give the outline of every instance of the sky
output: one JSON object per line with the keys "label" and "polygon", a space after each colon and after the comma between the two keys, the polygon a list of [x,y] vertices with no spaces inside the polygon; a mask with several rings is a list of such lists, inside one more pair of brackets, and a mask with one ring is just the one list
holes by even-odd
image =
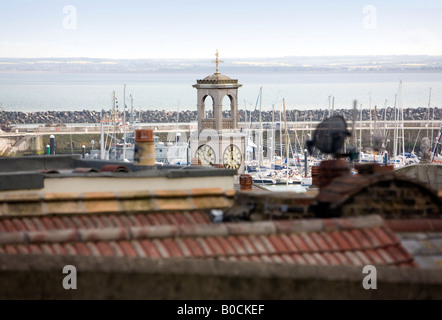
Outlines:
{"label": "sky", "polygon": [[221,58],[250,58],[296,56],[389,55],[442,55],[442,0],[399,0],[381,1],[337,0],[333,1],[315,0],[310,1],[286,0],[225,0],[221,1],[203,0],[105,0],[0,0],[0,57],[27,58],[56,57],[106,58],[115,59],[145,59],[156,58],[185,59],[213,57],[215,50],[219,50]]}

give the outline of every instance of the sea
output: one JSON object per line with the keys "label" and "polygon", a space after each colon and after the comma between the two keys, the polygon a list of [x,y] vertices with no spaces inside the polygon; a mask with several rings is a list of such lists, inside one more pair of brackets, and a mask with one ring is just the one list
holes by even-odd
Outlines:
{"label": "sea", "polygon": [[[282,110],[284,101],[287,109],[307,110],[312,109],[351,109],[356,99],[358,108],[391,107],[395,105],[405,108],[430,107],[442,107],[442,72],[362,72],[358,71],[346,72],[335,72],[249,73],[225,74],[240,83],[238,102],[239,108],[247,111],[262,110]],[[20,111],[24,112],[51,111],[111,110],[113,106],[113,91],[121,109],[124,102],[128,108],[132,107],[136,110],[195,111],[197,102],[196,88],[191,87],[198,79],[202,79],[208,75],[188,72],[150,73],[91,73],[33,72],[0,72],[0,105],[4,111]]]}

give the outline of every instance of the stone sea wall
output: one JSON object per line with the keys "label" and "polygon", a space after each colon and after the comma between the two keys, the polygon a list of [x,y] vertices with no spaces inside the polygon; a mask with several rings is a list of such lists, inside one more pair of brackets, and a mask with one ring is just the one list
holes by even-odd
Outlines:
{"label": "stone sea wall", "polygon": [[[56,125],[72,123],[98,123],[103,119],[112,117],[110,111],[101,110],[103,111],[84,110],[82,111],[42,111],[36,112],[4,111],[0,112],[0,124],[3,126],[12,126],[18,124],[43,124]],[[177,111],[144,110],[136,113],[133,118],[142,123],[172,123],[177,122]],[[411,120],[442,119],[442,109],[436,108],[404,108],[403,111],[404,121]],[[294,110],[287,110],[287,121],[320,121],[328,116],[328,110]],[[239,122],[250,121],[255,122],[259,122],[259,111],[249,111],[239,110]],[[197,121],[197,111],[179,111],[178,121],[186,123]],[[389,108],[385,109],[377,109],[376,116],[377,120],[394,120],[394,108]],[[275,121],[280,121],[280,111],[275,111],[274,115],[272,111],[262,111],[261,118],[263,122],[271,122],[274,116]],[[343,115],[347,121],[351,121],[353,112],[352,109],[336,109],[333,113]],[[370,109],[362,109],[362,120],[370,120]],[[128,122],[130,119],[131,115],[127,111],[126,118]],[[372,108],[371,113],[371,119],[374,119],[374,111]],[[228,116],[231,111],[223,111],[224,115]],[[123,119],[123,114],[119,113],[118,118]],[[212,111],[208,111],[208,117],[211,117]],[[357,121],[361,112],[358,110]]]}

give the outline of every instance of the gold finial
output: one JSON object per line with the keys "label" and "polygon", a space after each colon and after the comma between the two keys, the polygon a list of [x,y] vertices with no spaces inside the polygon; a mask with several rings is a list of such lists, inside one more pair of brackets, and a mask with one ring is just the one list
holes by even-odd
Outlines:
{"label": "gold finial", "polygon": [[216,55],[215,53],[216,59],[214,62],[216,63],[216,73],[219,73],[219,63],[225,62],[221,60],[219,60],[218,54],[218,50],[216,50]]}

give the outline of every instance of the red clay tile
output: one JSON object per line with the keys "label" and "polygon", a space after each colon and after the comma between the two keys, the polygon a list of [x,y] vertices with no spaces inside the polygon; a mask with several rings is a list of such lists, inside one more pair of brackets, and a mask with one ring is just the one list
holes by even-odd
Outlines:
{"label": "red clay tile", "polygon": [[409,260],[408,257],[409,256],[406,256],[399,250],[395,247],[393,246],[391,246],[384,249],[390,254],[390,256],[394,258],[395,262],[395,264]]}
{"label": "red clay tile", "polygon": [[86,227],[79,217],[75,216],[72,217],[72,222],[73,222],[76,228],[83,228],[85,229]]}
{"label": "red clay tile", "polygon": [[279,238],[284,244],[290,253],[296,253],[300,251],[296,246],[293,241],[292,241],[288,235],[284,234],[280,234],[279,237]]}
{"label": "red clay tile", "polygon": [[93,222],[88,216],[84,215],[78,217],[80,218],[80,219],[86,227],[86,228],[90,229],[95,228],[95,226]]}
{"label": "red clay tile", "polygon": [[161,213],[157,213],[152,215],[156,216],[161,225],[170,225],[170,224],[166,217]]}
{"label": "red clay tile", "polygon": [[199,212],[195,212],[197,211],[193,212],[177,212],[177,213],[173,215],[177,221],[178,221],[183,224],[187,225],[191,225],[200,224],[199,219]]}
{"label": "red clay tile", "polygon": [[56,230],[58,230],[65,229],[66,227],[63,222],[61,218],[57,216],[53,216],[55,217],[51,217],[51,220],[53,224],[54,225]]}
{"label": "red clay tile", "polygon": [[271,263],[273,262],[272,258],[268,255],[262,255],[258,257],[264,262]]}
{"label": "red clay tile", "polygon": [[316,252],[312,254],[314,258],[318,263],[320,265],[328,265],[328,263],[326,259],[324,258],[322,254]]}
{"label": "red clay tile", "polygon": [[318,249],[318,250],[323,251],[330,251],[331,249],[331,248],[323,237],[323,233],[312,232],[310,235],[310,237],[314,242]]}
{"label": "red clay tile", "polygon": [[360,229],[361,233],[365,236],[368,241],[370,241],[371,245],[372,248],[376,248],[380,247],[384,245],[382,242],[374,232],[370,229]]}
{"label": "red clay tile", "polygon": [[341,265],[347,265],[351,264],[351,261],[344,253],[340,252],[335,252],[331,254],[338,260]]}
{"label": "red clay tile", "polygon": [[235,250],[237,256],[238,255],[244,255],[246,254],[246,250],[245,249],[237,238],[237,236],[233,236],[231,235],[226,237],[226,241],[228,241],[231,245],[234,250]]}
{"label": "red clay tile", "polygon": [[77,250],[78,254],[83,255],[91,255],[91,254],[88,248],[82,242],[78,242],[73,244],[74,246]]}
{"label": "red clay tile", "polygon": [[385,262],[381,257],[375,250],[371,249],[368,249],[364,251],[365,254],[369,259],[372,265],[380,265],[385,264]]}
{"label": "red clay tile", "polygon": [[6,245],[5,248],[6,253],[11,254],[18,254],[18,252],[17,248],[13,245]]}
{"label": "red clay tile", "polygon": [[189,249],[191,250],[193,257],[204,257],[204,251],[203,251],[195,240],[196,239],[188,237],[183,239]]}
{"label": "red clay tile", "polygon": [[76,248],[70,243],[65,243],[67,244],[62,245],[68,255],[77,255],[78,253]]}
{"label": "red clay tile", "polygon": [[0,232],[6,232],[8,231],[5,226],[2,220],[4,219],[0,219]]}
{"label": "red clay tile", "polygon": [[219,243],[223,248],[227,256],[228,255],[236,255],[236,252],[232,246],[226,239],[227,238],[221,237],[216,237]]}
{"label": "red clay tile", "polygon": [[160,258],[161,256],[160,252],[158,250],[154,244],[149,240],[142,240],[140,243],[145,252],[148,257],[155,258]]}
{"label": "red clay tile", "polygon": [[130,226],[137,227],[141,226],[140,225],[138,221],[135,216],[136,215],[130,214],[132,215],[127,215],[126,217],[128,220],[130,224]]}
{"label": "red clay tile", "polygon": [[271,254],[276,253],[277,253],[277,250],[272,244],[269,240],[267,235],[258,235],[257,237],[265,247],[266,251]]}
{"label": "red clay tile", "polygon": [[215,255],[215,253],[211,248],[209,244],[201,237],[196,237],[195,240],[201,248],[203,250],[204,254],[206,257],[210,257]]}
{"label": "red clay tile", "polygon": [[304,258],[302,254],[292,254],[290,255],[296,264],[302,265],[306,265],[307,263],[306,259]]}
{"label": "red clay tile", "polygon": [[345,251],[343,254],[348,258],[352,265],[364,265],[364,264],[354,252],[350,251]]}
{"label": "red clay tile", "polygon": [[319,251],[319,248],[314,241],[309,235],[308,233],[301,233],[300,236],[303,240],[305,244],[309,247],[309,250],[310,252]]}
{"label": "red clay tile", "polygon": [[46,254],[53,254],[55,253],[51,247],[52,246],[50,246],[47,244],[42,244],[41,247],[43,253]]}
{"label": "red clay tile", "polygon": [[136,241],[130,241],[130,242],[132,246],[136,252],[137,256],[140,257],[144,258],[147,257],[146,253],[143,248],[140,242],[135,240]]}
{"label": "red clay tile", "polygon": [[153,214],[147,214],[146,216],[150,222],[152,226],[153,225],[161,225],[161,224],[160,220],[159,220],[157,215]]}
{"label": "red clay tile", "polygon": [[[26,230],[29,231],[37,231],[37,228],[31,219],[27,218],[23,218],[23,220],[22,220],[26,227]],[[1,222],[0,220],[0,232],[4,232],[5,230],[2,231]]]}
{"label": "red clay tile", "polygon": [[176,238],[175,241],[178,247],[181,251],[184,257],[188,258],[192,258],[193,257],[193,253],[190,249],[187,244],[184,240],[183,238]]}
{"label": "red clay tile", "polygon": [[386,232],[384,228],[375,227],[371,229],[382,242],[383,245],[386,246],[390,245],[394,245],[398,243],[399,242],[394,240],[396,239],[392,239]]}
{"label": "red clay tile", "polygon": [[137,214],[136,217],[137,221],[139,222],[140,226],[148,226],[152,225],[150,221],[147,219],[146,215],[142,214]]}
{"label": "red clay tile", "polygon": [[134,226],[133,225],[132,221],[125,215],[123,214],[121,215],[118,216],[118,217],[121,222],[123,226],[128,227]]}
{"label": "red clay tile", "polygon": [[64,247],[58,243],[54,243],[53,245],[52,243],[52,247],[55,253],[56,254],[63,255],[67,255],[67,253]]}
{"label": "red clay tile", "polygon": [[177,226],[187,224],[185,223],[179,222],[179,221],[176,216],[178,216],[171,213],[163,213],[163,215],[168,222],[168,224]]}
{"label": "red clay tile", "polygon": [[256,253],[257,251],[256,249],[247,237],[239,235],[237,238],[239,242],[242,246],[244,249],[246,254],[251,255]]}
{"label": "red clay tile", "polygon": [[108,243],[111,248],[112,248],[114,255],[114,256],[118,257],[122,257],[124,256],[124,252],[119,245],[119,243],[115,241],[111,241],[109,242]]}
{"label": "red clay tile", "polygon": [[5,219],[4,221],[3,219],[4,229],[5,227],[5,232],[14,232],[18,231],[14,225],[9,219]]}
{"label": "red clay tile", "polygon": [[339,233],[342,235],[342,236],[350,246],[351,249],[354,250],[358,250],[362,248],[362,247],[352,234],[348,231],[350,230],[344,230]]}
{"label": "red clay tile", "polygon": [[386,264],[393,264],[394,262],[394,260],[385,249],[381,248],[375,250],[378,255],[384,260]]}
{"label": "red clay tile", "polygon": [[221,237],[206,237],[208,238],[204,238],[204,239],[208,244],[211,249],[214,253],[214,254],[218,256],[222,256],[226,254],[226,253],[222,245],[218,240]]}
{"label": "red clay tile", "polygon": [[101,254],[99,250],[94,242],[86,242],[85,244],[88,249],[91,253],[92,256],[100,256]]}
{"label": "red clay tile", "polygon": [[270,257],[273,261],[275,263],[280,263],[280,264],[284,263],[284,260],[278,255],[271,255]]}
{"label": "red clay tile", "polygon": [[354,253],[363,264],[366,265],[371,264],[371,261],[363,251],[356,250],[355,252],[354,250]]}
{"label": "red clay tile", "polygon": [[90,217],[92,221],[94,226],[97,228],[105,228],[106,226],[102,220],[99,216],[92,216]]}
{"label": "red clay tile", "polygon": [[27,245],[19,244],[15,246],[17,247],[16,248],[19,254],[28,254],[30,253],[29,248]]}
{"label": "red clay tile", "polygon": [[312,265],[317,265],[318,263],[316,259],[309,253],[303,253],[302,256],[307,262],[307,264]]}
{"label": "red clay tile", "polygon": [[295,262],[292,257],[288,254],[282,254],[281,257],[283,261],[284,262],[288,264],[295,264]]}
{"label": "red clay tile", "polygon": [[277,236],[273,234],[272,234],[268,236],[268,240],[272,243],[273,247],[275,247],[278,253],[288,253],[290,252],[283,242],[280,238],[280,236]]}
{"label": "red clay tile", "polygon": [[[180,257],[189,256],[189,253],[187,253],[187,248],[183,249],[185,250],[180,250],[183,246],[181,242],[176,239],[175,241],[169,238],[167,238],[162,241],[164,245],[170,253],[172,257]],[[182,253],[184,252],[185,254]],[[178,244],[179,242],[179,246]]]}
{"label": "red clay tile", "polygon": [[119,244],[120,247],[123,251],[125,256],[132,257],[136,257],[137,255],[136,251],[134,249],[131,244],[127,241],[123,240],[124,241],[120,241]]}
{"label": "red clay tile", "polygon": [[40,219],[44,225],[46,230],[55,230],[56,228],[56,227],[52,221],[49,217],[44,217],[40,218]]}
{"label": "red clay tile", "polygon": [[113,250],[109,245],[107,242],[99,241],[96,244],[97,247],[102,257],[103,256],[112,256],[114,255]]}
{"label": "red clay tile", "polygon": [[110,215],[109,218],[109,219],[113,225],[113,227],[124,227],[124,225],[121,221],[118,216],[114,215]]}
{"label": "red clay tile", "polygon": [[[65,228],[70,229],[76,229],[77,227],[73,221],[72,218],[65,216],[61,217],[60,218],[65,226]],[[34,219],[33,221],[35,222]],[[37,226],[38,228],[38,225]]]}
{"label": "red clay tile", "polygon": [[359,244],[359,248],[363,249],[367,249],[371,248],[371,244],[370,242],[362,232],[358,229],[354,229],[349,231],[350,233]]}
{"label": "red clay tile", "polygon": [[[152,240],[153,245],[156,247],[162,258],[170,258],[170,254],[166,247],[163,245],[162,241],[158,240],[159,239],[156,239]],[[178,243],[180,239],[178,237],[177,242]]]}
{"label": "red clay tile", "polygon": [[22,221],[21,219],[14,218],[11,220],[18,232],[19,231],[26,231],[26,227]]}
{"label": "red clay tile", "polygon": [[307,245],[299,235],[295,234],[290,234],[289,236],[290,238],[294,243],[297,248],[302,252],[307,252],[309,251],[309,247]]}
{"label": "red clay tile", "polygon": [[[197,223],[205,224],[210,222],[208,215],[202,212],[196,211],[194,211],[192,215],[191,215]],[[186,212],[185,215],[187,216]]]}
{"label": "red clay tile", "polygon": [[324,252],[322,255],[323,257],[327,262],[327,264],[332,265],[339,265],[341,264],[339,260],[332,254],[328,252]]}

